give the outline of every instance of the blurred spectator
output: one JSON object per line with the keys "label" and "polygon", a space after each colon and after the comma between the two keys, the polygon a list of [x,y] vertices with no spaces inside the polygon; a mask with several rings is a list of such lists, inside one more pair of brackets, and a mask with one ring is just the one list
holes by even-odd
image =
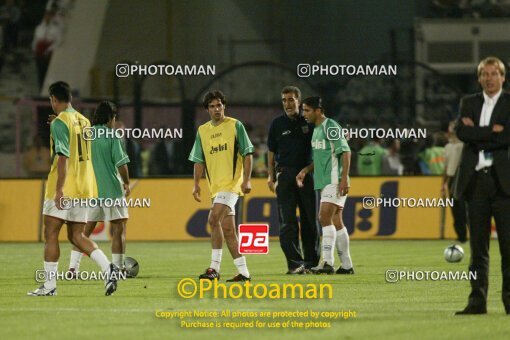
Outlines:
{"label": "blurred spectator", "polygon": [[50,158],[50,149],[43,145],[42,137],[38,134],[36,134],[33,139],[33,143],[31,147],[24,153],[23,158],[23,165],[25,170],[30,177],[46,177],[49,172],[51,159]]}
{"label": "blurred spectator", "polygon": [[47,11],[44,16],[42,22],[36,27],[32,44],[32,49],[35,55],[38,76],[39,88],[43,87],[44,80],[51,58],[52,53],[61,41],[62,35],[62,29],[59,21],[55,19],[55,12],[51,11]]}
{"label": "blurred spectator", "polygon": [[418,156],[419,146],[417,139],[401,139],[400,155],[402,163],[404,167],[404,175],[408,175],[411,176],[420,174],[420,169]]}
{"label": "blurred spectator", "polygon": [[431,140],[429,137],[426,142],[426,147],[418,156],[420,160],[420,165],[422,170],[422,174],[427,175],[443,175],[445,166],[444,163],[444,147],[447,141],[447,138],[444,132],[436,132]]}
{"label": "blurred spectator", "polygon": [[21,15],[21,11],[19,7],[14,0],[6,0],[5,4],[0,9],[0,19],[2,23],[3,29],[3,52],[9,52],[13,49],[17,48],[18,41],[19,23]]}
{"label": "blurred spectator", "polygon": [[380,139],[374,139],[360,150],[357,164],[358,166],[358,175],[363,176],[382,176],[382,162],[383,158],[386,153],[385,149],[380,145],[381,141]]}
{"label": "blurred spectator", "polygon": [[253,171],[252,173],[253,177],[267,177],[268,175],[268,171],[266,158],[267,148],[263,143],[257,142],[259,143],[254,143],[255,149],[255,151],[253,157]]}
{"label": "blurred spectator", "polygon": [[463,144],[457,137],[455,130],[455,121],[450,122],[448,129],[449,131],[449,142],[446,144],[444,152],[445,166],[445,170],[443,178],[442,195],[446,196],[448,193],[450,198],[453,198],[453,205],[451,208],[452,214],[454,221],[454,228],[456,232],[458,241],[463,243],[467,241],[467,218],[466,203],[464,199],[456,199],[453,194],[455,192],[454,183],[454,178],[459,165],[463,148]]}
{"label": "blurred spectator", "polygon": [[[129,174],[131,178],[138,178],[143,177],[142,170],[142,163],[140,153],[141,153],[140,146],[137,142],[132,139],[123,138],[122,141],[126,152],[130,160],[128,164],[128,168]],[[116,129],[125,129],[125,124],[121,121],[116,121],[115,126]]]}
{"label": "blurred spectator", "polygon": [[178,148],[178,144],[175,139],[166,138],[168,139],[161,139],[159,143],[155,146],[151,153],[149,163],[149,175],[170,175],[181,174],[183,169],[179,160],[179,155],[180,149]]}
{"label": "blurred spectator", "polygon": [[382,164],[382,175],[386,175],[390,176],[399,175],[399,176],[403,174],[404,167],[401,161],[400,156],[400,139],[391,139],[388,145],[388,149],[386,153],[383,157]]}

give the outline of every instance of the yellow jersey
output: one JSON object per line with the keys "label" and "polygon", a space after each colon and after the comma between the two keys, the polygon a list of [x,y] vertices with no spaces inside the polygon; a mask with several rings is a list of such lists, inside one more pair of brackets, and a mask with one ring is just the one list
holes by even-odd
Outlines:
{"label": "yellow jersey", "polygon": [[66,177],[63,189],[63,195],[72,198],[88,198],[97,197],[97,189],[95,177],[91,159],[91,148],[90,141],[85,140],[83,136],[83,128],[90,128],[90,122],[86,117],[72,108],[69,108],[62,112],[51,122],[50,131],[51,166],[46,185],[45,194],[45,199],[51,200],[55,198],[57,179],[58,175],[57,168],[58,155],[62,155],[68,158]]}
{"label": "yellow jersey", "polygon": [[211,121],[201,125],[198,129],[194,145],[188,159],[193,162],[204,164],[209,187],[211,193],[211,197],[215,197],[218,192],[231,192],[242,196],[241,186],[243,179],[243,157],[254,152],[253,146],[242,123],[234,118],[226,117],[219,125],[214,126]]}

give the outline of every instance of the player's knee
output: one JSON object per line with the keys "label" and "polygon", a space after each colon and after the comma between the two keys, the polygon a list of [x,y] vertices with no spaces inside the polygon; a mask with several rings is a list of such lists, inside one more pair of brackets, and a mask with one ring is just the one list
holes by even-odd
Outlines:
{"label": "player's knee", "polygon": [[319,214],[319,221],[321,225],[322,226],[324,227],[332,224],[332,220],[330,215],[322,212],[320,213]]}
{"label": "player's knee", "polygon": [[56,232],[47,228],[46,228],[44,232],[44,235],[46,242],[51,241],[49,242],[58,240],[58,232]]}
{"label": "player's knee", "polygon": [[209,216],[208,221],[208,222],[211,226],[212,227],[219,227],[220,223],[219,222],[219,216],[216,214],[211,213]]}
{"label": "player's knee", "polygon": [[222,225],[222,230],[225,237],[231,236],[235,234],[234,228],[232,226],[226,225],[227,226]]}
{"label": "player's knee", "polygon": [[75,232],[74,234],[73,232],[71,239],[70,238],[71,243],[72,243],[77,246],[80,244],[83,238],[83,234],[80,232]]}
{"label": "player's knee", "polygon": [[112,236],[120,238],[121,237],[123,233],[123,229],[121,225],[112,225]]}

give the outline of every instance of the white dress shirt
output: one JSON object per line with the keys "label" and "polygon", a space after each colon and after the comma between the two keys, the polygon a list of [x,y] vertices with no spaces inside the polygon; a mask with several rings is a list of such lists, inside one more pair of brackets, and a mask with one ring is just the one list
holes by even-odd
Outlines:
{"label": "white dress shirt", "polygon": [[[481,113],[479,124],[480,127],[484,127],[488,126],[495,106],[502,92],[502,88],[498,93],[491,98],[484,91],[483,94],[484,98],[484,102]],[[485,150],[479,150],[479,159],[477,164],[474,170],[478,171],[483,168],[492,166],[493,162],[492,153],[483,151]]]}

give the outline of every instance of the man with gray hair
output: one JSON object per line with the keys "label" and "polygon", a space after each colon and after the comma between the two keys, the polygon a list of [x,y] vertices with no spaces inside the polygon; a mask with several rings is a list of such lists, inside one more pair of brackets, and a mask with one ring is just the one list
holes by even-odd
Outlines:
{"label": "man with gray hair", "polygon": [[[314,127],[306,122],[300,111],[301,97],[301,91],[296,86],[285,86],[281,92],[281,99],[285,113],[275,118],[270,125],[268,139],[268,185],[270,190],[276,193],[278,205],[280,228],[280,243],[287,260],[288,274],[305,274],[311,268],[316,266],[320,258],[319,237],[319,229],[316,219],[316,201],[312,176],[306,175],[303,188],[298,188],[295,178],[301,169],[311,163],[311,139]],[[300,224],[296,215],[296,207],[299,207]]]}

